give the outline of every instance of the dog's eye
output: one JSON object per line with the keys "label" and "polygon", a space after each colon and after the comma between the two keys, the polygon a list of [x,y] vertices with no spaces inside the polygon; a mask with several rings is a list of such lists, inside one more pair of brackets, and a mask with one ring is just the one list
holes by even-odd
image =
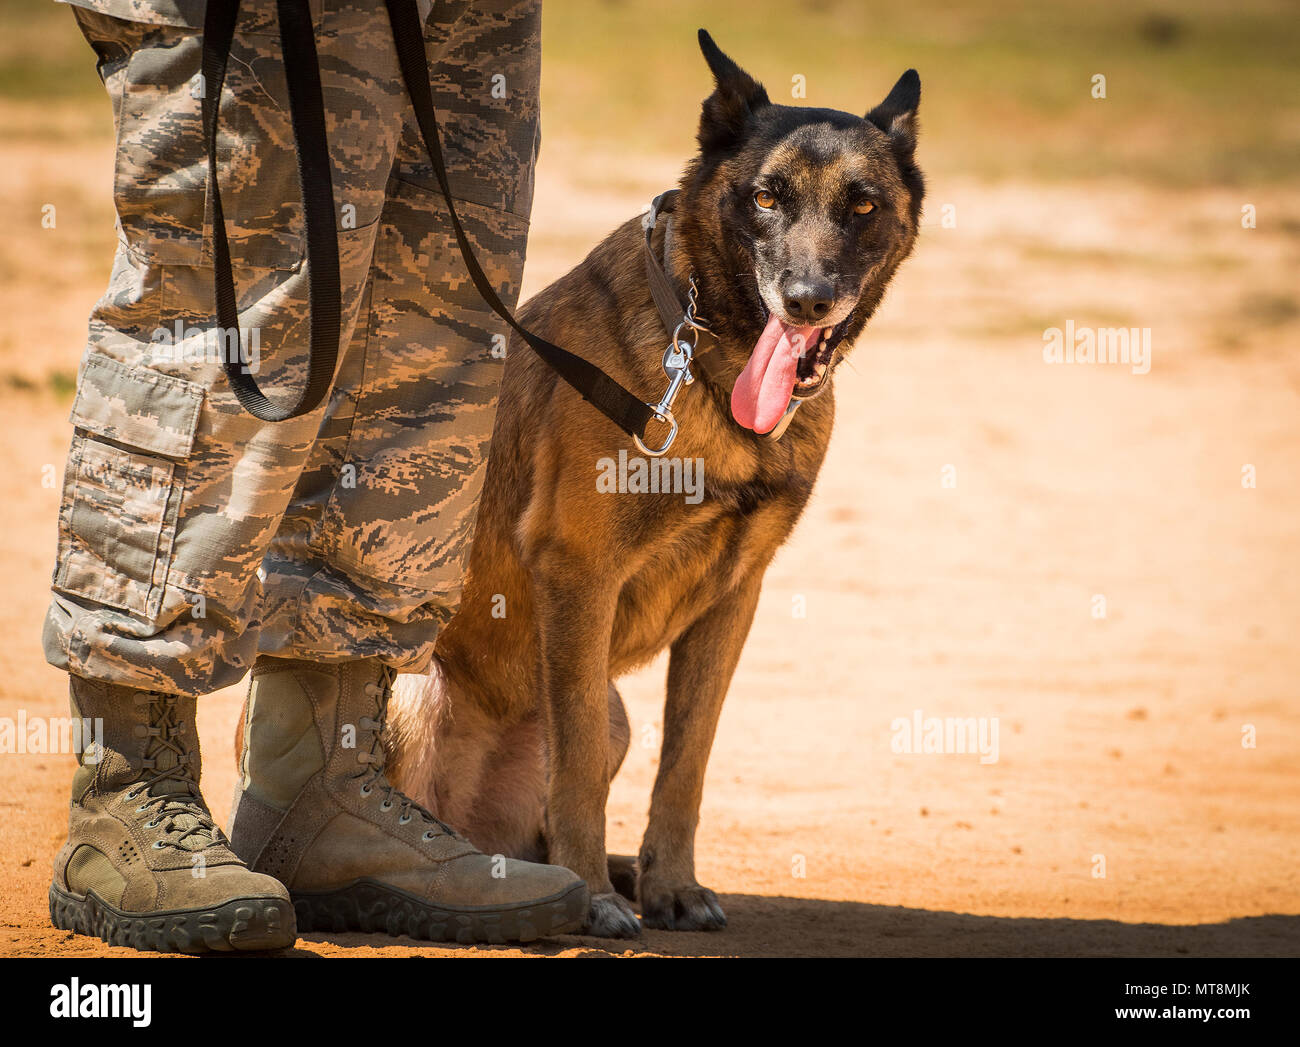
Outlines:
{"label": "dog's eye", "polygon": [[776,199],[773,193],[767,190],[759,190],[754,195],[754,201],[757,206],[763,209],[772,209],[776,203]]}
{"label": "dog's eye", "polygon": [[869,200],[861,200],[853,207],[854,213],[861,215],[865,215],[870,213],[875,210],[875,204]]}

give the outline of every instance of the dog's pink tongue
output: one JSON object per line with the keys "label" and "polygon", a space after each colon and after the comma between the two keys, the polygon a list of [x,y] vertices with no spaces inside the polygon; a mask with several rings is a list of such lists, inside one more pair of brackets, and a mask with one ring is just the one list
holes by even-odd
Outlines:
{"label": "dog's pink tongue", "polygon": [[741,425],[761,434],[771,431],[782,418],[797,380],[798,361],[805,346],[811,351],[819,332],[817,327],[795,327],[784,324],[774,313],[769,319],[752,352],[750,359],[734,385],[731,400],[732,417]]}

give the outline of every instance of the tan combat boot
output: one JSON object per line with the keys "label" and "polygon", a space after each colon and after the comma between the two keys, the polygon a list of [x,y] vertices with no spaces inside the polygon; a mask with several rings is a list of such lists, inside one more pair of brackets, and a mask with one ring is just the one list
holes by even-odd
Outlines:
{"label": "tan combat boot", "polygon": [[372,659],[330,665],[262,657],[256,663],[243,721],[238,783],[231,829],[232,848],[254,869],[276,877],[290,889],[301,931],[376,931],[438,941],[523,941],[580,930],[588,909],[586,882],[565,868],[485,855],[385,780],[382,734],[395,671]]}
{"label": "tan combat boot", "polygon": [[68,840],[56,858],[49,898],[53,926],[142,950],[190,952],[283,949],[296,940],[294,912],[285,887],[272,878],[249,871],[228,846],[199,792],[200,752],[194,724],[195,698],[143,691],[72,677],[70,687],[73,718],[92,723],[94,744],[84,747],[73,783]]}

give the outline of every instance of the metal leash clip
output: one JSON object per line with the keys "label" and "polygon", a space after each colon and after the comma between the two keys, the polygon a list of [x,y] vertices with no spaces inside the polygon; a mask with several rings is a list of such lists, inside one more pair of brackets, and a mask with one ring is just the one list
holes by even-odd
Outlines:
{"label": "metal leash clip", "polygon": [[656,448],[649,447],[638,435],[633,434],[633,439],[640,452],[652,457],[660,457],[668,451],[678,434],[678,423],[672,411],[673,404],[682,387],[693,383],[695,379],[690,367],[701,331],[708,332],[707,321],[694,315],[698,293],[693,273],[690,278],[687,307],[682,319],[673,331],[672,338],[662,357],[662,368],[670,383],[658,403],[646,402],[656,420],[670,427],[663,444]]}
{"label": "metal leash clip", "polygon": [[683,325],[679,325],[674,334],[674,341],[666,348],[662,358],[662,367],[669,380],[668,386],[658,403],[647,403],[657,421],[668,425],[670,429],[662,445],[656,448],[649,447],[637,434],[632,437],[640,451],[652,457],[659,457],[666,453],[676,438],[678,431],[678,423],[672,411],[672,406],[682,386],[693,383],[694,377],[690,370],[690,363],[693,357],[693,344],[677,337]]}

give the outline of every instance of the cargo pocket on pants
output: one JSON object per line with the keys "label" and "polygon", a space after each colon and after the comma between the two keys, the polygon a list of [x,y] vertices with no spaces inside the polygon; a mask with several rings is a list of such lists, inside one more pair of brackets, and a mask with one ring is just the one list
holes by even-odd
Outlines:
{"label": "cargo pocket on pants", "polygon": [[104,356],[90,355],[86,360],[71,416],[75,431],[66,473],[59,523],[59,551],[53,588],[150,619],[159,616],[184,485],[185,463],[191,452],[205,390],[195,383],[142,368],[128,366]]}

